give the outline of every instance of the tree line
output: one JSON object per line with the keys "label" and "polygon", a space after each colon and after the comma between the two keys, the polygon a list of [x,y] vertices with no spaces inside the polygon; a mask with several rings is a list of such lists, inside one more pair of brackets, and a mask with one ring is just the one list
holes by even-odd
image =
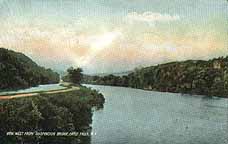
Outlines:
{"label": "tree line", "polygon": [[105,101],[103,95],[94,90],[84,87],[80,87],[80,90],[77,90],[69,92],[56,94],[42,94],[39,96],[28,98],[23,98],[10,100],[6,100],[0,101],[0,143],[27,143],[31,144],[44,143],[53,143],[57,144],[68,143],[72,143],[76,144],[81,143],[90,144],[90,136],[85,137],[81,136],[68,136],[64,137],[52,136],[34,136],[6,136],[7,132],[89,132],[91,128],[90,125],[92,122],[92,108],[94,107],[98,109],[102,108]]}
{"label": "tree line", "polygon": [[27,88],[32,86],[36,86],[42,84],[47,84],[58,83],[59,81],[59,74],[55,72],[54,73],[51,69],[47,69],[38,65],[28,57],[21,53],[16,52],[4,48],[0,48],[0,90],[10,89],[14,89]]}
{"label": "tree line", "polygon": [[221,57],[206,61],[200,60],[189,60],[181,62],[172,62],[155,66],[145,67],[146,68],[137,69],[133,72],[127,75],[123,76],[108,75],[102,77],[98,76],[94,76],[84,75],[83,82],[89,84],[109,85],[114,86],[120,86],[151,90],[165,92],[185,93],[192,94],[212,95],[217,96],[228,97],[228,56],[226,57]]}

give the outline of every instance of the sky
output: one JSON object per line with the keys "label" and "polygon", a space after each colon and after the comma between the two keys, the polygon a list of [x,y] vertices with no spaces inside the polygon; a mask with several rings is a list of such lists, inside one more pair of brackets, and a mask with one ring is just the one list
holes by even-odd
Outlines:
{"label": "sky", "polygon": [[217,57],[228,55],[228,31],[227,27],[228,23],[228,2],[225,0],[128,0],[0,0],[0,47],[2,47],[24,53],[35,61],[40,65],[60,71],[64,70],[71,66],[83,68],[84,72],[89,74],[96,73],[110,73],[128,71],[138,67],[144,67],[174,61],[179,61],[193,59],[199,59],[206,60]]}

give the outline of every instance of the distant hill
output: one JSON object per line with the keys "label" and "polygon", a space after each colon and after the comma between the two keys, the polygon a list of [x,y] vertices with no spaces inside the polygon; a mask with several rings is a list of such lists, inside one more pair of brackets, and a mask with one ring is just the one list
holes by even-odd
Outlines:
{"label": "distant hill", "polygon": [[137,88],[149,90],[160,91],[164,92],[187,93],[192,94],[213,95],[217,96],[228,97],[228,57],[222,57],[206,61],[200,60],[190,60],[179,62],[172,62],[164,64],[137,69],[129,74],[124,76],[120,76],[110,75],[101,77],[97,76],[85,76],[84,83],[105,85],[122,86]]}
{"label": "distant hill", "polygon": [[27,88],[32,86],[36,86],[42,84],[47,84],[58,83],[59,81],[59,74],[55,72],[54,73],[51,69],[47,69],[38,65],[28,57],[25,55],[21,53],[15,52],[11,50],[8,50],[4,48],[0,48],[0,90],[8,89],[12,89]]}
{"label": "distant hill", "polygon": [[133,72],[134,71],[124,71],[126,72],[122,72],[108,73],[100,73],[90,74],[90,76],[98,76],[102,77],[110,75],[118,76],[122,76],[127,75]]}

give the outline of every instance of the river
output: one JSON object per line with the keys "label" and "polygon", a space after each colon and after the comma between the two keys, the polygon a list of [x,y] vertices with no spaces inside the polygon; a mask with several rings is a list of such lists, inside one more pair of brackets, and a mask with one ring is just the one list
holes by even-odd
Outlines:
{"label": "river", "polygon": [[46,91],[57,90],[65,89],[65,87],[64,87],[59,84],[47,84],[45,85],[40,85],[36,87],[32,87],[24,89],[17,90],[13,91],[6,91],[0,92],[0,95],[4,95],[15,94],[26,93],[30,93],[42,91]]}
{"label": "river", "polygon": [[92,127],[92,131],[97,134],[92,136],[91,144],[95,144],[227,144],[228,142],[227,138],[228,128],[228,99],[212,97],[213,98],[202,96],[186,95],[170,93],[147,91],[136,89],[119,87],[105,86],[85,85],[88,87],[99,90],[105,97],[106,101],[104,105],[104,109],[98,111],[94,111]]}

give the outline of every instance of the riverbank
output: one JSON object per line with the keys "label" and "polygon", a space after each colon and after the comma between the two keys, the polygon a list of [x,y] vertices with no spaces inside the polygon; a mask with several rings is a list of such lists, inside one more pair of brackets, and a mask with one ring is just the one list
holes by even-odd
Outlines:
{"label": "riverbank", "polygon": [[108,86],[123,88],[129,88],[141,90],[155,92],[161,92],[175,94],[187,95],[192,96],[190,95],[199,96],[209,97],[207,98],[212,97],[223,98],[227,98],[228,100],[228,93],[227,96],[210,95],[203,94],[193,93],[188,92],[190,93],[183,92],[167,91],[160,91],[155,89],[149,88],[139,88],[127,86],[123,86],[111,85],[100,84],[90,83],[85,83],[85,85],[105,86],[109,87]]}
{"label": "riverbank", "polygon": [[79,141],[77,140],[85,141],[89,140],[90,136],[86,137],[75,136],[69,137],[56,137],[24,136],[6,136],[6,132],[19,132],[17,131],[26,132],[86,132],[90,130],[90,125],[92,122],[92,117],[93,107],[98,109],[102,108],[105,100],[102,94],[95,90],[81,86],[80,88],[69,91],[59,92],[58,93],[52,92],[40,93],[39,95],[35,96],[17,99],[4,100],[0,101],[0,143],[8,142],[15,143],[25,143],[36,142],[51,143],[56,141],[60,141],[64,142],[68,141]]}
{"label": "riverbank", "polygon": [[83,83],[99,85],[103,85],[118,86],[128,87],[147,90],[163,92],[167,92],[188,94],[192,94],[212,96],[223,97],[228,98],[228,57],[224,58],[218,58],[206,61],[198,60],[190,60],[177,62],[173,62],[162,64],[157,65],[134,70],[133,72],[127,75],[122,76],[112,75],[112,74],[104,76],[93,76],[85,75],[84,78]]}
{"label": "riverbank", "polygon": [[[18,91],[12,92],[6,92],[2,94],[0,92],[0,100],[11,99],[24,97],[37,96],[41,94],[54,94],[67,92],[71,91],[78,90],[80,89],[78,85],[77,86],[69,83],[60,83],[57,89],[41,90],[39,90],[39,87],[32,87],[36,90],[29,91],[29,89],[21,90],[23,92]],[[29,92],[24,92],[27,90]],[[46,85],[47,87],[50,85]],[[45,86],[44,84],[43,86]],[[30,89],[32,89],[31,87]]]}
{"label": "riverbank", "polygon": [[40,66],[34,61],[29,57],[22,53],[11,50],[4,48],[0,48],[0,90],[11,90],[27,88],[36,86],[44,84],[55,84],[59,82],[60,78],[59,74],[48,68],[47,68]]}
{"label": "riverbank", "polygon": [[56,94],[68,92],[77,90],[81,89],[78,87],[70,87],[72,88],[67,88],[60,90],[43,91],[38,92],[26,93],[13,94],[13,95],[10,94],[1,96],[0,94],[0,100],[12,99],[25,97],[38,96],[42,94]]}

